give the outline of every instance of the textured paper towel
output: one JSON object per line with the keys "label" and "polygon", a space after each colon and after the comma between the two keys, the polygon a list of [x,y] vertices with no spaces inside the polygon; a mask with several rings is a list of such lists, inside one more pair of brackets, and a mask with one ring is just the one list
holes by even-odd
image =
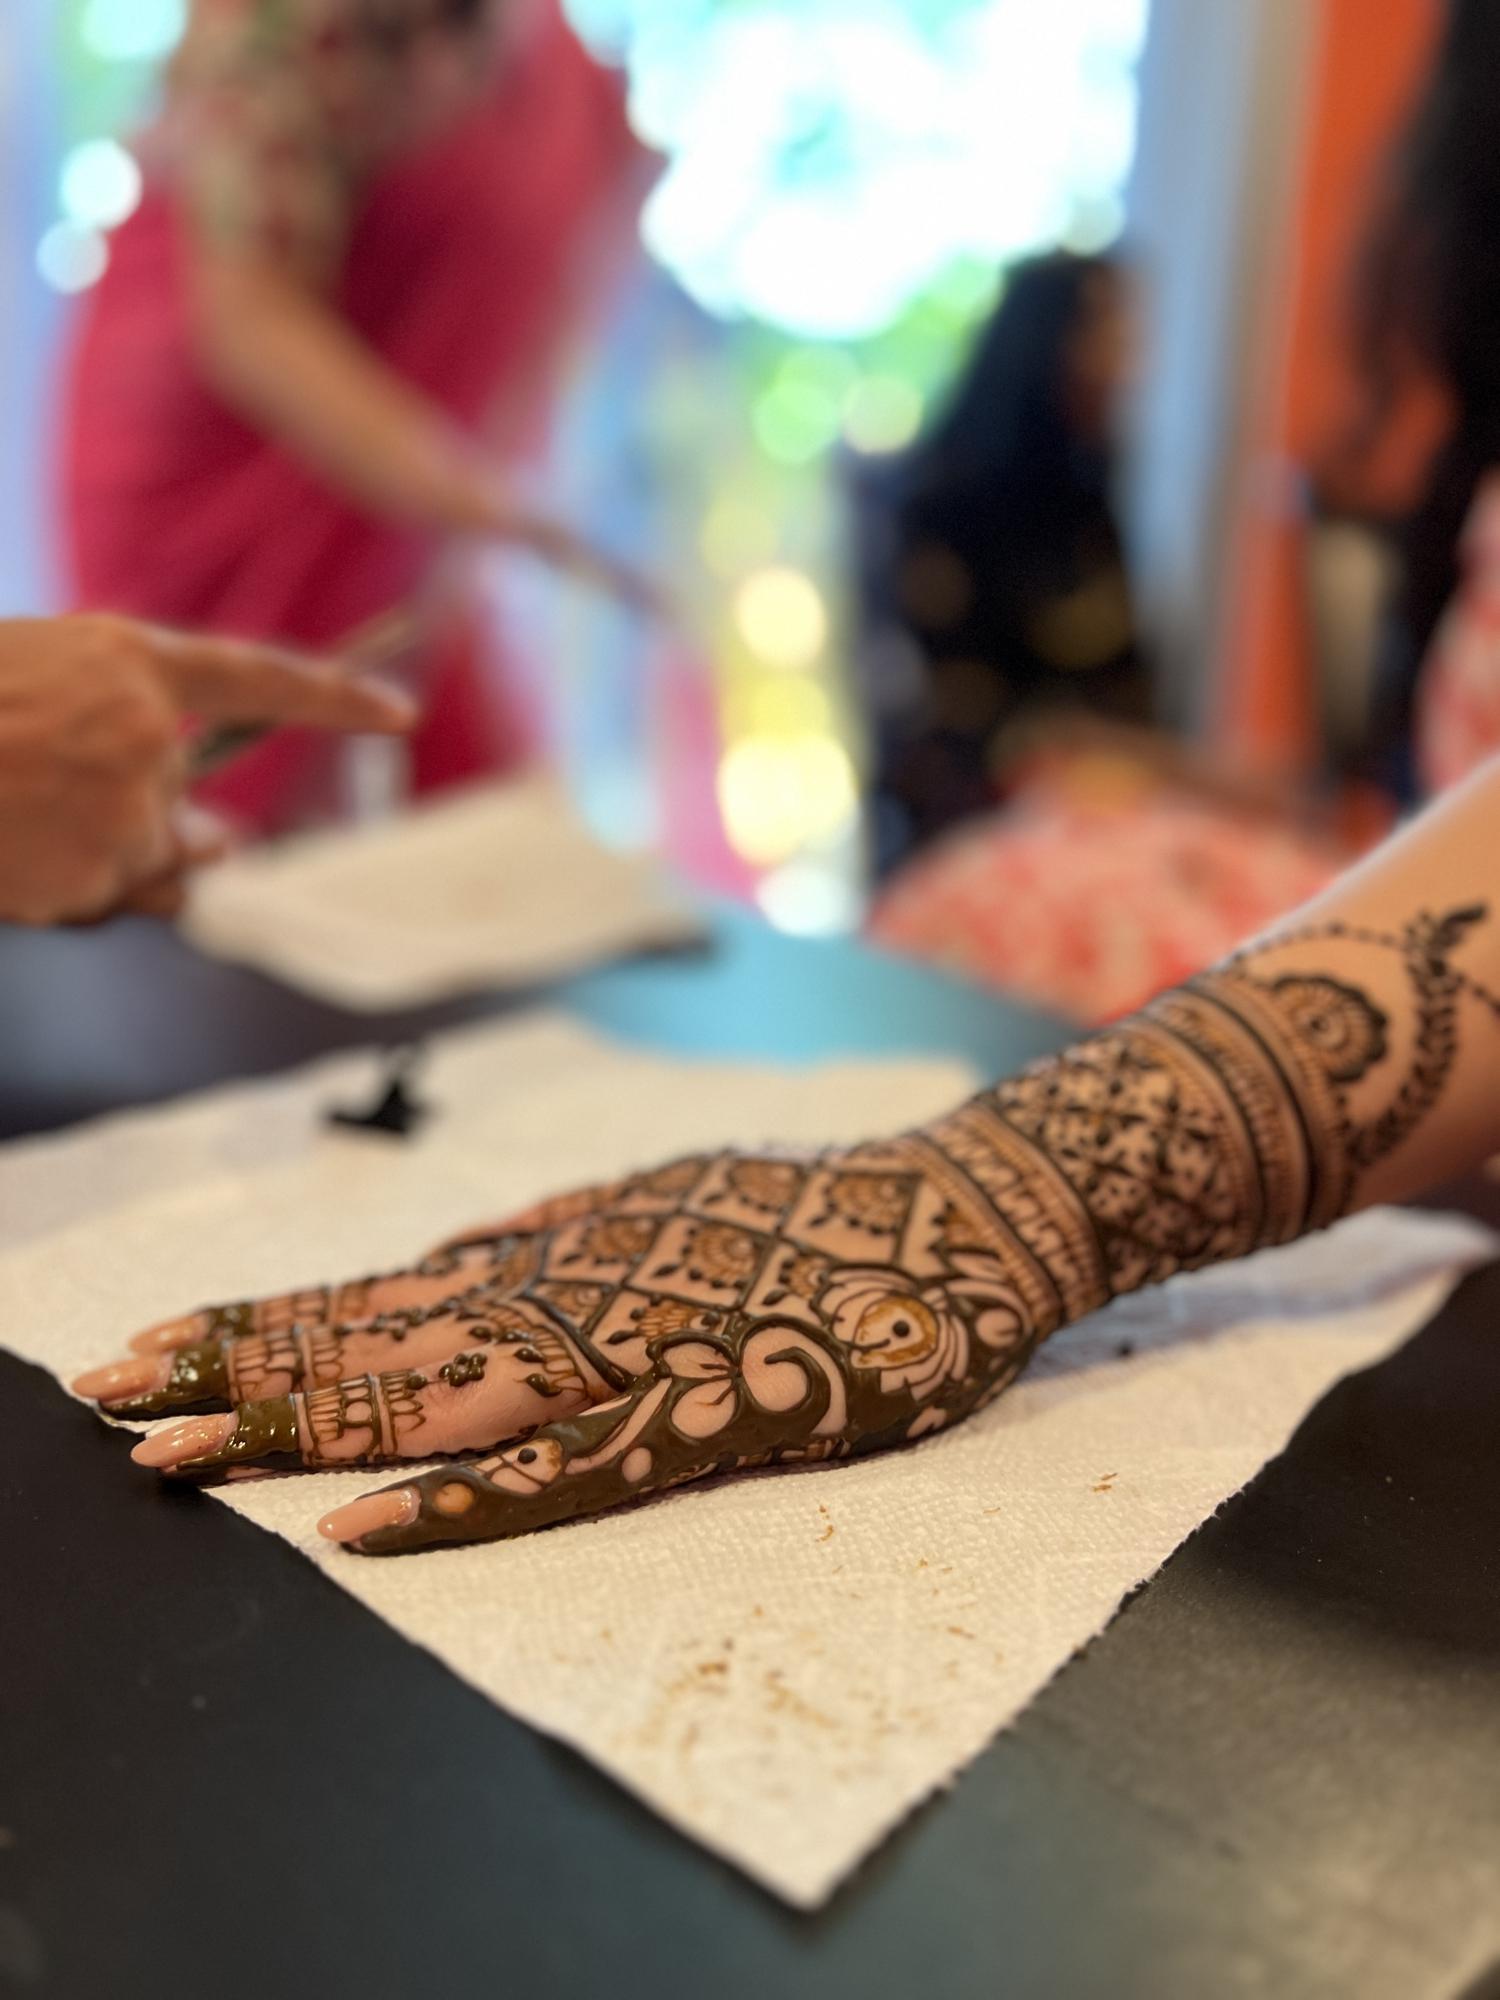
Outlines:
{"label": "textured paper towel", "polygon": [[499,786],[486,786],[371,827],[317,834],[248,852],[197,878],[183,926],[189,938],[206,952],[255,966],[295,986],[350,1009],[376,1011],[414,1005],[477,988],[530,985],[627,952],[693,941],[703,931],[648,860],[607,850],[586,831],[554,780],[532,777]]}
{"label": "textured paper towel", "polygon": [[[981,1418],[915,1450],[852,1466],[746,1477],[512,1543],[383,1563],[335,1552],[312,1532],[324,1508],[390,1475],[326,1474],[221,1488],[214,1497],[289,1540],[344,1587],[509,1710],[581,1749],[678,1825],[796,1904],[812,1906],[913,1806],[960,1770],[1199,1522],[1258,1469],[1338,1376],[1381,1358],[1432,1313],[1458,1269],[1486,1252],[1487,1235],[1454,1220],[1385,1213],[1356,1220],[1323,1239],[1124,1302],[1053,1342],[1019,1386]],[[63,1374],[117,1349],[122,1332],[189,1303],[383,1264],[416,1251],[441,1231],[561,1185],[723,1139],[810,1141],[892,1128],[938,1109],[964,1086],[949,1065],[853,1065],[801,1073],[688,1066],[613,1048],[546,1018],[442,1038],[428,1080],[446,1115],[410,1147],[319,1129],[315,1109],[361,1073],[358,1057],[11,1152],[0,1164],[0,1207],[23,1178],[42,1187],[26,1236],[0,1254],[0,1325],[5,1343]],[[63,1181],[95,1204],[88,1224],[54,1228]],[[148,1198],[123,1206],[116,1198],[134,1168]]]}

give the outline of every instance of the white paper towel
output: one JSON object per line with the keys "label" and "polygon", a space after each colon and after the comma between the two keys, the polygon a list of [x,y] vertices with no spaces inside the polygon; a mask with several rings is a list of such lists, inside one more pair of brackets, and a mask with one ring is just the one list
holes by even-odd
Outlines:
{"label": "white paper towel", "polygon": [[[1488,1234],[1455,1219],[1384,1213],[1352,1221],[1325,1238],[1124,1302],[1055,1340],[1016,1389],[979,1419],[916,1449],[856,1465],[741,1478],[511,1543],[383,1562],[336,1552],[312,1532],[322,1510],[391,1475],[325,1474],[217,1488],[214,1498],[286,1538],[362,1601],[502,1705],[595,1759],[673,1822],[797,1905],[814,1906],[912,1807],[959,1772],[1195,1526],[1261,1466],[1338,1376],[1379,1359],[1430,1316],[1459,1270],[1487,1252]],[[128,1330],[181,1306],[399,1261],[450,1228],[571,1183],[721,1140],[814,1142],[890,1130],[951,1102],[965,1082],[949,1065],[848,1065],[801,1073],[684,1065],[614,1048],[547,1018],[442,1038],[427,1083],[445,1113],[420,1141],[400,1145],[319,1128],[316,1108],[360,1072],[359,1057],[17,1150],[0,1162],[0,1206],[22,1178],[42,1187],[26,1236],[0,1254],[0,1327],[6,1344],[64,1375],[119,1348]],[[89,1222],[54,1227],[64,1182],[92,1206]],[[133,1162],[148,1198],[118,1204]]]}
{"label": "white paper towel", "polygon": [[318,833],[249,851],[196,878],[182,928],[201,950],[255,967],[333,1003],[364,1012],[416,1005],[477,988],[528,986],[631,951],[693,941],[703,930],[649,860],[606,849],[585,829],[556,781],[536,776],[467,790],[376,825]]}

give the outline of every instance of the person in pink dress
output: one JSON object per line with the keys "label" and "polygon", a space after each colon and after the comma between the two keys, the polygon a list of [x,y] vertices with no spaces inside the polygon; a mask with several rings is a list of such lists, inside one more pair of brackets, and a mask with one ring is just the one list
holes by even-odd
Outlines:
{"label": "person in pink dress", "polygon": [[[629,135],[619,85],[574,38],[555,0],[196,0],[156,117],[138,143],[147,186],[140,206],[112,239],[110,265],[77,321],[66,375],[62,444],[64,530],[76,601],[201,629],[326,647],[414,598],[430,576],[436,551],[457,537],[501,540],[600,578],[608,570],[571,531],[522,502],[511,468],[544,424],[549,377],[608,241],[621,242],[643,185],[645,155]],[[417,788],[504,766],[517,748],[497,676],[483,669],[472,619],[429,619],[420,678],[428,713],[411,751]],[[329,798],[329,750],[312,739],[281,735],[244,755],[207,788],[210,801],[261,830],[284,825]]]}

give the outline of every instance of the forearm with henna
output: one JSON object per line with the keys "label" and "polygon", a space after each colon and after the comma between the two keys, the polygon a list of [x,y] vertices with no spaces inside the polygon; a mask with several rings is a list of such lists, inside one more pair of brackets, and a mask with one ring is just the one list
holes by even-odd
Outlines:
{"label": "forearm with henna", "polygon": [[355,1289],[199,1315],[147,1338],[167,1350],[147,1395],[169,1407],[183,1345],[197,1357],[178,1391],[188,1395],[215,1353],[227,1384],[284,1390],[138,1447],[144,1462],[191,1474],[288,1457],[316,1465],[499,1447],[487,1457],[411,1477],[330,1515],[324,1531],[371,1554],[515,1535],[723,1470],[851,1456],[922,1438],[979,1408],[1011,1383],[1039,1342],[1122,1293],[1304,1234],[1367,1202],[1407,1195],[1500,1145],[1500,932],[1482,889],[1500,831],[1500,783],[1491,777],[1435,813],[1286,927],[1129,1018],[899,1139],[815,1157],[728,1153],[689,1159],[557,1202],[449,1247],[416,1270]]}

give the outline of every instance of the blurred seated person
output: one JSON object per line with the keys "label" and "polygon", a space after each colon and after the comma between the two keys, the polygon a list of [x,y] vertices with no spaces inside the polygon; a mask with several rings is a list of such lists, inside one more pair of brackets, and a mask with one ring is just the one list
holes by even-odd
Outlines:
{"label": "blurred seated person", "polygon": [[[1110,260],[1058,252],[1018,265],[935,427],[891,467],[867,477],[861,497],[871,691],[877,743],[875,794],[878,858],[882,871],[958,821],[989,808],[997,799],[996,745],[1016,722],[1062,709],[1140,721],[1147,715],[1148,690],[1112,499],[1115,406],[1131,369],[1133,334],[1129,283]],[[897,685],[882,687],[893,654],[898,662]]]}
{"label": "blurred seated person", "polygon": [[[1319,514],[1369,522],[1389,536],[1399,558],[1395,597],[1378,660],[1378,713],[1356,769],[1377,779],[1394,808],[1450,787],[1500,748],[1500,241],[1500,158],[1491,109],[1500,73],[1500,9],[1490,0],[1453,0],[1427,85],[1391,156],[1353,285],[1357,421],[1340,412],[1336,442],[1314,471]],[[1339,824],[1293,792],[1257,801],[1165,768],[1157,754],[1092,755],[1072,764],[1052,757],[1026,764],[1007,811],[961,834],[890,884],[872,928],[884,942],[1089,1020],[1112,1016],[1318,888],[1385,828],[1378,814]]]}
{"label": "blurred seated person", "polygon": [[92,922],[120,912],[168,917],[180,907],[188,873],[224,851],[223,827],[183,801],[184,735],[191,722],[389,732],[409,729],[415,714],[409,699],[337,662],[313,660],[260,644],[179,634],[110,615],[0,620],[0,923],[39,925]]}
{"label": "blurred seated person", "polygon": [[[66,386],[65,524],[78,602],[209,630],[326,646],[414,597],[444,537],[497,538],[598,576],[608,566],[566,530],[521,502],[511,468],[536,441],[550,374],[610,230],[623,243],[643,180],[616,82],[583,51],[554,0],[192,0],[186,34],[166,76],[161,111],[138,143],[146,182],[143,202],[111,239],[110,267],[82,307]],[[480,665],[474,619],[426,617],[434,638],[422,671],[427,715],[411,751],[418,789],[505,765],[517,747],[502,690]],[[327,808],[333,784],[325,747],[283,738],[248,754],[206,789],[210,800],[263,829]]]}

